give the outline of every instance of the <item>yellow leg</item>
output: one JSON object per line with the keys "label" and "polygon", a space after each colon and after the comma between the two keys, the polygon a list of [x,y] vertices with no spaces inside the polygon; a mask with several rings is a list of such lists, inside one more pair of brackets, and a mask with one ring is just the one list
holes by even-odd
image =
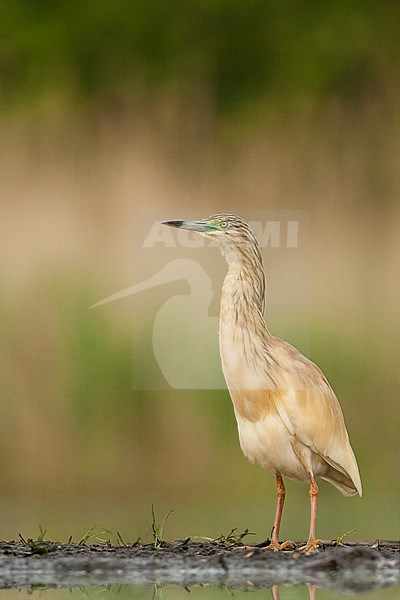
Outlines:
{"label": "yellow leg", "polygon": [[[288,540],[282,543],[279,543],[279,535],[281,519],[282,515],[286,492],[286,489],[280,472],[276,472],[277,496],[278,496],[275,517],[271,537],[271,543],[267,546],[263,547],[259,549],[276,551],[285,550],[294,550],[295,548],[294,544]],[[252,546],[238,546],[233,550],[246,549],[254,550],[258,547]]]}
{"label": "yellow leg", "polygon": [[277,492],[277,504],[275,518],[272,532],[271,541],[274,542],[278,542],[279,539],[280,527],[286,493],[286,489],[281,474],[277,472],[276,476]]}
{"label": "yellow leg", "polygon": [[318,492],[319,492],[317,484],[312,474],[313,473],[308,473],[309,478],[310,482],[310,528],[308,540],[305,546],[301,547],[300,551],[309,553],[317,551],[319,547],[323,546],[323,542],[316,538],[316,524],[317,512]]}
{"label": "yellow leg", "polygon": [[277,495],[278,497],[274,523],[271,536],[271,543],[265,548],[272,550],[277,551],[285,549],[294,549],[293,543],[289,541],[286,541],[281,544],[279,543],[279,539],[280,527],[286,493],[286,489],[280,472],[276,472]]}

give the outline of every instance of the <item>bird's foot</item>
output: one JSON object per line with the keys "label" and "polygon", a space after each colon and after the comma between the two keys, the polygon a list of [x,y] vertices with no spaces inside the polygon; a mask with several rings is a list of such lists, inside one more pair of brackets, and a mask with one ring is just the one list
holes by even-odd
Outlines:
{"label": "bird's foot", "polygon": [[299,548],[299,552],[310,553],[317,552],[319,548],[324,547],[322,540],[318,539],[310,538],[305,545]]}
{"label": "bird's foot", "polygon": [[271,550],[275,552],[286,550],[295,550],[295,545],[289,540],[287,540],[281,543],[277,541],[273,541],[268,545],[264,547],[261,548],[264,550]]}
{"label": "bird's foot", "polygon": [[295,550],[295,544],[289,540],[287,540],[281,543],[277,541],[271,541],[267,546],[259,545],[246,545],[236,546],[231,549],[233,550],[250,550],[254,551],[259,550],[271,550],[275,552],[284,550],[291,551]]}

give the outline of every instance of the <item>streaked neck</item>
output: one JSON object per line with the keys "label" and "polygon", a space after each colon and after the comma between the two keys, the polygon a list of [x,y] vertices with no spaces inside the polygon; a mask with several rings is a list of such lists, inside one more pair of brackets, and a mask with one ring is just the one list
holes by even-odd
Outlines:
{"label": "streaked neck", "polygon": [[222,253],[225,257],[229,268],[222,287],[221,306],[221,324],[226,324],[243,328],[252,328],[257,333],[261,335],[269,334],[265,322],[263,314],[264,310],[265,284],[262,257],[259,247],[253,244],[248,244],[239,249],[233,246],[221,248]]}

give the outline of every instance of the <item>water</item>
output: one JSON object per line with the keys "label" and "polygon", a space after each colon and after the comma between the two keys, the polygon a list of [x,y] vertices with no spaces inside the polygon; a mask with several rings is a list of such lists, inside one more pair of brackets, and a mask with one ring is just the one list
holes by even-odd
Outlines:
{"label": "water", "polygon": [[368,593],[358,594],[343,594],[334,591],[314,588],[310,589],[306,586],[287,586],[283,585],[273,591],[269,589],[253,589],[249,587],[242,589],[212,586],[192,586],[185,588],[173,585],[124,585],[94,586],[70,588],[48,588],[38,585],[30,589],[16,590],[2,590],[1,600],[23,600],[34,595],[42,600],[73,600],[89,598],[95,600],[210,600],[227,600],[231,599],[242,600],[264,600],[268,599],[281,600],[358,600],[398,600],[400,596],[400,590],[398,586],[380,589]]}

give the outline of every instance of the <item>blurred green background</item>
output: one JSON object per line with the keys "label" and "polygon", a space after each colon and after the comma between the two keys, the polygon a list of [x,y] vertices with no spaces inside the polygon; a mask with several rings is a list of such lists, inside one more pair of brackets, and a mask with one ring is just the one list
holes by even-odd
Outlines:
{"label": "blurred green background", "polygon": [[[88,311],[89,305],[137,280],[131,244],[145,235],[138,223],[175,218],[203,217],[222,209],[248,218],[251,211],[305,211],[309,216],[307,283],[293,287],[288,261],[264,251],[271,298],[267,320],[273,333],[293,342],[321,366],[339,396],[361,471],[366,496],[349,499],[321,482],[319,536],[332,539],[354,528],[353,540],[399,537],[399,306],[400,302],[399,117],[399,73],[400,5],[396,1],[278,2],[259,0],[126,1],[90,0],[48,1],[0,0],[0,68],[1,320],[0,538],[37,535],[39,522],[53,539],[78,539],[92,526],[120,531],[125,540],[149,539],[152,503],[160,519],[172,508],[165,537],[218,536],[234,528],[252,530],[262,540],[270,531],[275,505],[275,478],[246,462],[239,447],[233,413],[227,391],[133,391],[132,364],[147,357],[132,357],[132,305],[126,300],[105,310]],[[305,486],[289,483],[282,536],[303,539],[308,530],[308,493]],[[305,293],[310,301],[306,320],[295,310]],[[174,257],[190,255],[181,247]]]}

